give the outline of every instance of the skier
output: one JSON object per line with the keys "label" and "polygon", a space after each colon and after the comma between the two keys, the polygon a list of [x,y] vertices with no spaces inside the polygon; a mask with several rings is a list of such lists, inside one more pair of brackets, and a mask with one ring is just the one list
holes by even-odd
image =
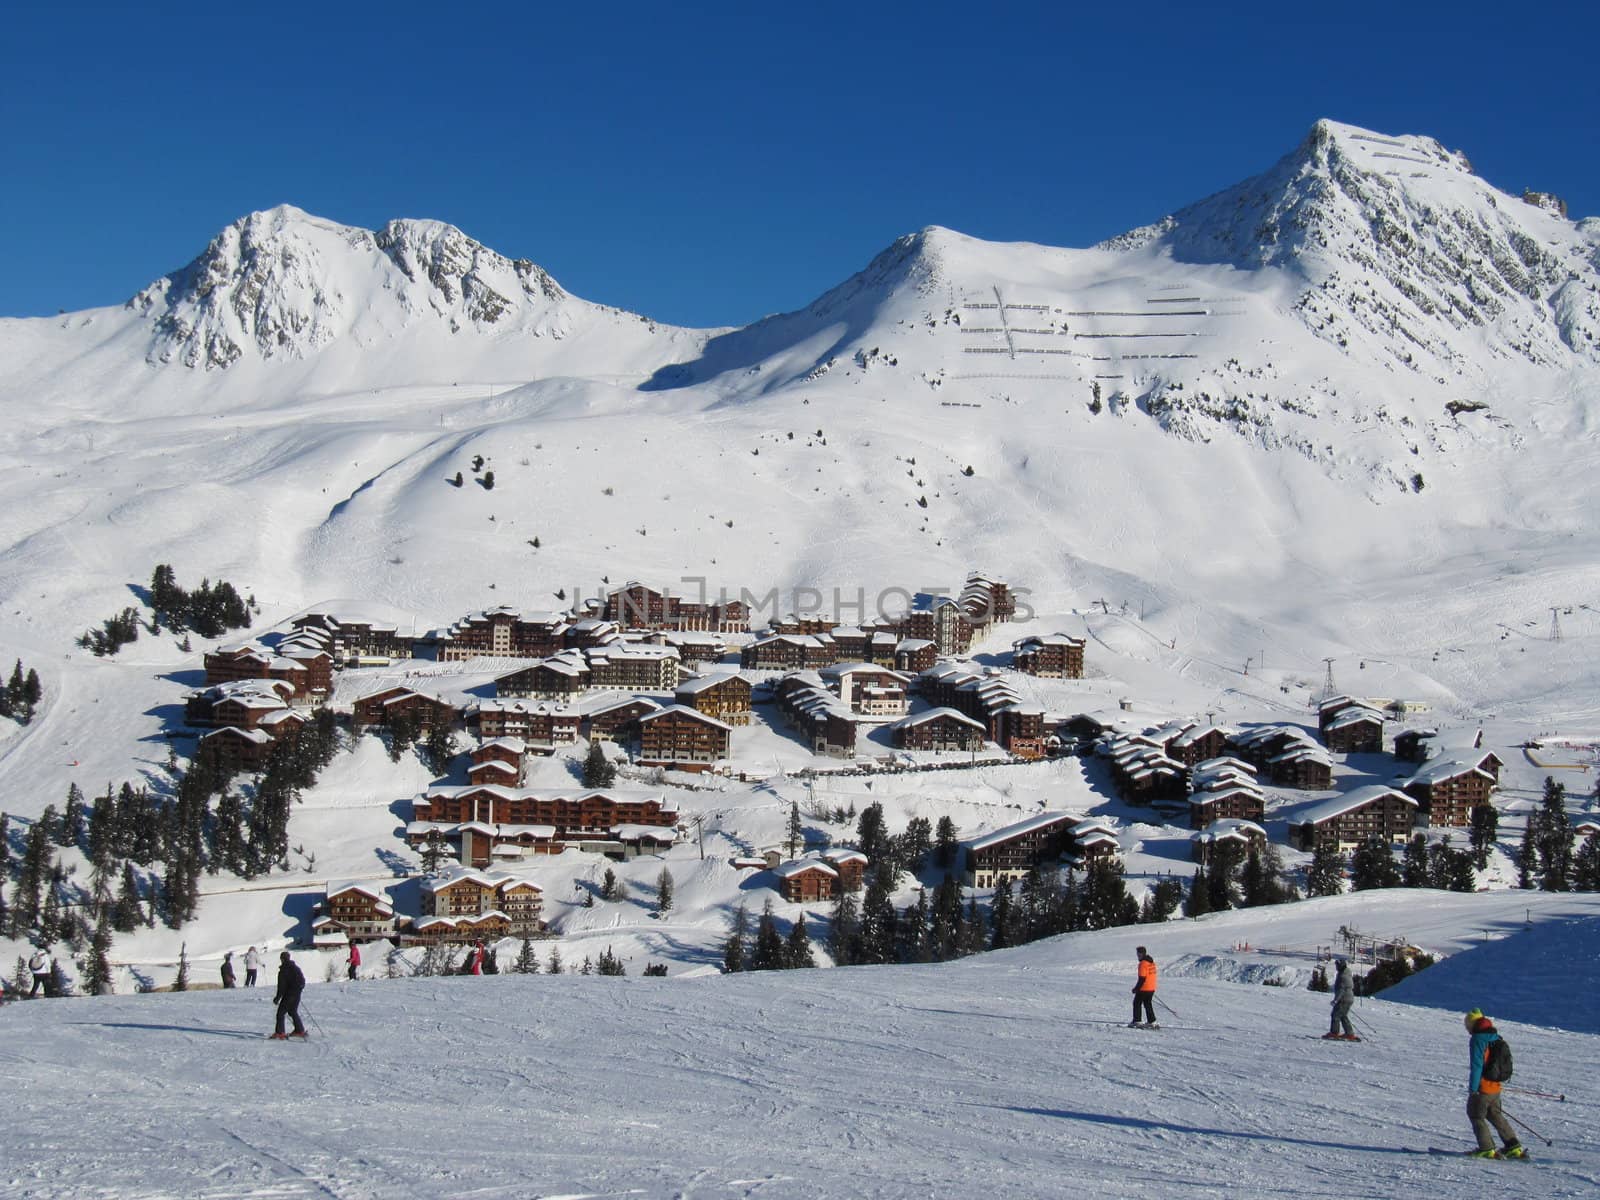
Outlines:
{"label": "skier", "polygon": [[49,983],[52,967],[51,957],[42,946],[38,946],[28,962],[28,968],[32,975],[32,986],[28,998],[36,998],[43,988],[47,997],[49,996]]}
{"label": "skier", "polygon": [[470,958],[470,974],[475,975],[482,975],[484,962],[486,954],[483,942],[481,940],[476,943]]}
{"label": "skier", "polygon": [[349,945],[349,950],[347,959],[348,979],[352,981],[356,980],[361,962],[361,955],[357,944],[352,941]]}
{"label": "skier", "polygon": [[[1479,1008],[1473,1008],[1465,1015],[1464,1024],[1470,1035],[1469,1052],[1470,1076],[1467,1110],[1477,1142],[1477,1150],[1470,1152],[1472,1157],[1487,1158],[1525,1158],[1526,1152],[1502,1111],[1501,1083],[1482,1077],[1492,1044],[1500,1038],[1492,1023]],[[1499,1133],[1504,1143],[1504,1151],[1495,1151],[1491,1127]]]}
{"label": "skier", "polygon": [[[306,979],[287,950],[280,954],[280,965],[274,1002],[277,1006],[275,1030],[271,1037],[275,1039],[284,1039],[288,1036],[302,1038],[307,1036],[299,1014],[298,1008]],[[291,1034],[286,1035],[284,1027],[286,1017],[292,1020],[294,1028]]]}
{"label": "skier", "polygon": [[231,951],[226,952],[220,970],[223,989],[233,989],[236,985],[236,976],[233,961],[233,955]]}
{"label": "skier", "polygon": [[1324,1035],[1325,1039],[1356,1041],[1362,1040],[1355,1034],[1349,1013],[1354,1002],[1354,989],[1353,976],[1345,959],[1336,959],[1336,973],[1334,983],[1329,1032]]}
{"label": "skier", "polygon": [[1147,952],[1146,947],[1140,945],[1137,949],[1138,965],[1136,982],[1133,988],[1133,1017],[1128,1027],[1140,1027],[1141,1005],[1145,1016],[1143,1028],[1157,1028],[1153,1007],[1153,1002],[1157,986],[1157,965]]}
{"label": "skier", "polygon": [[247,951],[244,960],[246,970],[245,987],[256,987],[257,977],[261,962],[260,955],[256,948],[252,945]]}

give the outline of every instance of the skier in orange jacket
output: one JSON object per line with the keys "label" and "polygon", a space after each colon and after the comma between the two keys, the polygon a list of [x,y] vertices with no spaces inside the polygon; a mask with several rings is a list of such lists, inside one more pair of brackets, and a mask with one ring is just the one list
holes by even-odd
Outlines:
{"label": "skier in orange jacket", "polygon": [[[1128,1027],[1137,1027],[1156,1028],[1156,1023],[1153,1007],[1153,1001],[1157,986],[1157,966],[1143,945],[1137,948],[1138,963],[1137,980],[1133,988],[1133,1017]],[[1144,1013],[1144,1022],[1140,1021],[1141,1005]]]}

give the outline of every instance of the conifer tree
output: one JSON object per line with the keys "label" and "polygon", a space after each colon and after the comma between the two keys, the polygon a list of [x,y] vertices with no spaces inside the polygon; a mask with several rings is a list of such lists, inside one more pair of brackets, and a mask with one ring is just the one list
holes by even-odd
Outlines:
{"label": "conifer tree", "polygon": [[1207,873],[1209,892],[1209,906],[1211,911],[1223,911],[1237,906],[1239,897],[1234,877],[1242,860],[1238,843],[1227,840],[1214,842]]}
{"label": "conifer tree", "polygon": [[861,904],[859,961],[868,965],[895,962],[897,915],[892,902],[892,870],[885,869],[889,864],[886,856],[878,859]]}
{"label": "conifer tree", "polygon": [[1309,896],[1316,897],[1339,895],[1343,890],[1343,859],[1335,845],[1330,842],[1318,842],[1313,849],[1312,859],[1307,871],[1306,889]]}
{"label": "conifer tree", "polygon": [[546,974],[558,975],[563,973],[563,963],[558,945],[553,945],[547,961]]}
{"label": "conifer tree", "polygon": [[423,873],[427,875],[438,875],[448,851],[443,835],[438,828],[431,828],[425,838],[419,855]]}
{"label": "conifer tree", "polygon": [[96,996],[112,994],[114,990],[109,955],[112,939],[106,917],[103,911],[95,928],[90,948],[85,983],[90,995]]}
{"label": "conifer tree", "polygon": [[69,848],[77,846],[82,835],[85,809],[83,792],[77,783],[73,782],[69,785],[61,827],[57,840],[58,845],[64,848]]}
{"label": "conifer tree", "polygon": [[518,955],[512,968],[514,973],[521,974],[537,974],[539,970],[538,962],[535,956],[532,941],[525,936],[521,941]]}
{"label": "conifer tree", "polygon": [[934,852],[934,863],[941,870],[948,870],[954,866],[957,849],[957,837],[955,824],[950,816],[944,815],[939,818],[936,828]]}
{"label": "conifer tree", "polygon": [[616,776],[617,767],[606,758],[602,744],[598,741],[592,741],[583,766],[582,780],[585,787],[595,791],[613,786]]}
{"label": "conifer tree", "polygon": [[1140,916],[1140,923],[1159,923],[1168,920],[1178,908],[1183,899],[1183,887],[1177,879],[1168,874],[1154,884],[1141,907]]}
{"label": "conifer tree", "polygon": [[675,886],[673,877],[669,869],[664,865],[656,880],[656,916],[663,916],[673,908]]}
{"label": "conifer tree", "polygon": [[733,913],[729,932],[724,942],[722,956],[724,972],[731,973],[747,970],[747,959],[748,913],[745,904],[742,900]]}
{"label": "conifer tree", "polygon": [[1518,871],[1518,887],[1525,890],[1533,888],[1533,877],[1537,861],[1535,835],[1536,815],[1530,815],[1525,826],[1517,857]]}
{"label": "conifer tree", "polygon": [[142,922],[143,914],[141,909],[138,887],[131,862],[124,861],[120,889],[111,914],[111,926],[118,932],[133,932]]}
{"label": "conifer tree", "polygon": [[896,857],[899,862],[914,870],[918,868],[933,849],[933,834],[932,825],[926,817],[916,816],[909,819],[906,829],[900,838]]}
{"label": "conifer tree", "polygon": [[1539,883],[1542,891],[1563,892],[1570,889],[1569,877],[1572,857],[1572,833],[1565,807],[1565,786],[1547,775],[1541,810],[1536,819],[1535,840],[1539,866]]}
{"label": "conifer tree", "polygon": [[189,974],[185,943],[181,945],[177,973],[171,988],[172,992],[183,992],[188,990]]}
{"label": "conifer tree", "polygon": [[990,913],[991,929],[989,944],[990,950],[998,950],[1013,945],[1015,922],[1012,911],[1011,883],[1009,879],[1002,879],[995,887]]}
{"label": "conifer tree", "polygon": [[841,888],[836,896],[835,907],[830,926],[828,948],[835,965],[843,966],[858,963],[859,927],[858,908],[854,896]]}
{"label": "conifer tree", "polygon": [[1426,837],[1418,832],[1408,841],[1403,852],[1401,870],[1401,881],[1403,886],[1411,888],[1429,887],[1428,854]]}
{"label": "conifer tree", "polygon": [[750,954],[748,968],[753,971],[775,970],[784,968],[784,942],[777,929],[772,900],[770,896],[765,901],[762,912],[758,920],[754,944]]}
{"label": "conifer tree", "polygon": [[1093,859],[1087,870],[1078,908],[1077,927],[1083,929],[1099,929],[1136,923],[1139,915],[1139,905],[1127,892],[1121,860],[1113,857]]}
{"label": "conifer tree", "polygon": [[1395,861],[1392,844],[1388,840],[1374,836],[1361,843],[1351,855],[1351,877],[1352,887],[1355,891],[1399,887],[1401,882],[1400,871]]}
{"label": "conifer tree", "polygon": [[804,844],[804,837],[799,808],[797,802],[792,802],[788,818],[787,835],[787,843],[788,857],[792,859],[796,858]]}
{"label": "conifer tree", "polygon": [[620,958],[613,951],[608,945],[596,964],[596,974],[603,976],[626,976],[625,966]]}
{"label": "conifer tree", "polygon": [[1487,867],[1489,849],[1495,844],[1498,834],[1498,812],[1491,803],[1482,803],[1474,806],[1471,813],[1470,842],[1474,855],[1476,867],[1481,870]]}
{"label": "conifer tree", "polygon": [[1201,916],[1210,912],[1210,886],[1204,862],[1195,868],[1184,906],[1185,916],[1192,918]]}
{"label": "conifer tree", "polygon": [[797,918],[791,929],[784,948],[784,966],[789,969],[815,968],[816,964],[803,911]]}
{"label": "conifer tree", "polygon": [[1591,833],[1584,841],[1574,856],[1571,880],[1573,891],[1592,892],[1600,891],[1600,834]]}
{"label": "conifer tree", "polygon": [[621,885],[615,873],[611,868],[607,867],[604,873],[600,893],[602,899],[608,901],[614,901],[620,898],[619,894]]}
{"label": "conifer tree", "polygon": [[916,901],[902,912],[899,927],[900,942],[897,952],[899,960],[918,963],[932,962],[934,958],[934,952],[930,929],[930,908],[926,890],[919,887]]}

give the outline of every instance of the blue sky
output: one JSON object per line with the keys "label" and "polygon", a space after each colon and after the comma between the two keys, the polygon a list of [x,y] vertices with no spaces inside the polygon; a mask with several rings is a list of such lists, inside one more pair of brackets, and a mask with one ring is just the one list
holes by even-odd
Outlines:
{"label": "blue sky", "polygon": [[808,303],[901,234],[935,223],[988,239],[1083,245],[1151,220],[1263,169],[1293,148],[1320,115],[1395,133],[1426,133],[1467,154],[1481,175],[1508,191],[1529,186],[1562,194],[1575,216],[1600,215],[1599,7],[1450,4],[1106,5],[1087,11],[1059,3],[849,5],[820,1],[806,6],[630,4],[545,6],[281,4],[248,12],[221,5],[14,5],[0,35],[0,316],[39,315],[118,302],[194,257],[224,224],[282,202],[369,229],[393,217],[442,218],[508,256],[533,258],[576,294],[688,326],[738,324]]}

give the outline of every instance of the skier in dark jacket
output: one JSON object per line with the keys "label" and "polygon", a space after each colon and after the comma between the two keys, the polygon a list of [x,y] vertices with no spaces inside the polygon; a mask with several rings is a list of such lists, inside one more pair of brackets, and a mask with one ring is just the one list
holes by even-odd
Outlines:
{"label": "skier in dark jacket", "polygon": [[[1471,1152],[1474,1157],[1493,1158],[1497,1157],[1522,1158],[1526,1153],[1510,1124],[1503,1115],[1501,1104],[1501,1083],[1483,1077],[1483,1072],[1492,1044],[1500,1038],[1491,1021],[1477,1007],[1465,1014],[1464,1023],[1471,1036],[1469,1047],[1470,1078],[1467,1109],[1477,1141],[1478,1150]],[[1496,1151],[1490,1126],[1499,1133],[1504,1143],[1504,1151]]]}
{"label": "skier in dark jacket", "polygon": [[1336,959],[1336,972],[1333,989],[1335,997],[1332,1001],[1329,1032],[1323,1037],[1330,1039],[1356,1041],[1362,1040],[1355,1034],[1349,1013],[1354,1001],[1354,990],[1353,977],[1344,958]]}
{"label": "skier in dark jacket", "polygon": [[236,985],[236,977],[232,952],[226,953],[220,969],[222,984],[223,989],[233,989]]}
{"label": "skier in dark jacket", "polygon": [[[305,1038],[306,1032],[298,1012],[298,1008],[306,979],[287,950],[281,956],[274,1002],[277,1006],[275,1030],[271,1037],[275,1039],[283,1039],[287,1036]],[[285,1018],[291,1019],[294,1027],[291,1034],[285,1035]]]}

